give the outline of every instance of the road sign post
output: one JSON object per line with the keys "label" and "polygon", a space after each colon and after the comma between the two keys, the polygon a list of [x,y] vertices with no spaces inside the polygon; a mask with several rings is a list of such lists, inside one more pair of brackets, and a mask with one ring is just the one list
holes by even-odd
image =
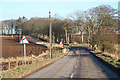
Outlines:
{"label": "road sign post", "polygon": [[26,44],[29,44],[29,42],[25,35],[23,35],[21,40],[20,40],[19,44],[24,44],[24,63],[26,67]]}
{"label": "road sign post", "polygon": [[24,53],[25,65],[26,67],[26,47],[24,43]]}

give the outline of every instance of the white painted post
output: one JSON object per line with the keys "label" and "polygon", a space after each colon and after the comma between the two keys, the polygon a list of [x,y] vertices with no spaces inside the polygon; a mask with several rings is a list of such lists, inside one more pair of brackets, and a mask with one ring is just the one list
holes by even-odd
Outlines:
{"label": "white painted post", "polygon": [[82,33],[82,43],[84,39],[83,35],[83,31]]}
{"label": "white painted post", "polygon": [[26,67],[26,47],[24,43],[24,58],[25,62],[24,60],[25,63],[24,63]]}

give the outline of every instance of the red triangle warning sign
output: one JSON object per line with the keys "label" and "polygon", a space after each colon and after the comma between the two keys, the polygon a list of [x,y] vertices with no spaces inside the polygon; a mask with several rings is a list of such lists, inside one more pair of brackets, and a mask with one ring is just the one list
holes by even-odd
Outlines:
{"label": "red triangle warning sign", "polygon": [[62,40],[59,44],[59,45],[63,45],[63,44]]}
{"label": "red triangle warning sign", "polygon": [[29,42],[25,35],[23,35],[21,40],[20,40],[19,44],[29,44]]}

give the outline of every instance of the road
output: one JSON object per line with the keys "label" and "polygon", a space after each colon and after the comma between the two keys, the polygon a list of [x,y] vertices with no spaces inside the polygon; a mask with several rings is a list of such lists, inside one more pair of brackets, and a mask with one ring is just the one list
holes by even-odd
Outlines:
{"label": "road", "polygon": [[97,60],[94,56],[89,53],[86,48],[82,47],[72,47],[70,50],[69,54],[68,54],[63,58],[48,66],[40,70],[33,74],[26,77],[27,78],[118,78],[118,75],[107,67]]}

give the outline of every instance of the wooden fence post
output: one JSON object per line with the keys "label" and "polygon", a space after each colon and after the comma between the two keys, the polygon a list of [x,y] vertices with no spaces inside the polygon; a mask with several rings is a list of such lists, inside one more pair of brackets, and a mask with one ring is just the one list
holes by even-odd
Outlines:
{"label": "wooden fence post", "polygon": [[16,63],[16,67],[18,67],[19,58],[17,57]]}
{"label": "wooden fence post", "polygon": [[8,70],[10,70],[10,57],[8,60]]}
{"label": "wooden fence post", "polygon": [[30,57],[28,57],[28,66],[30,63]]}
{"label": "wooden fence post", "polygon": [[16,67],[20,66],[18,64],[19,61],[16,61]]}
{"label": "wooden fence post", "polygon": [[24,58],[22,56],[22,67],[24,64]]}
{"label": "wooden fence post", "polygon": [[42,55],[41,58],[42,62],[44,59]]}
{"label": "wooden fence post", "polygon": [[36,57],[36,64],[37,62],[37,55]]}
{"label": "wooden fence post", "polygon": [[33,53],[31,56],[32,63],[33,65]]}

